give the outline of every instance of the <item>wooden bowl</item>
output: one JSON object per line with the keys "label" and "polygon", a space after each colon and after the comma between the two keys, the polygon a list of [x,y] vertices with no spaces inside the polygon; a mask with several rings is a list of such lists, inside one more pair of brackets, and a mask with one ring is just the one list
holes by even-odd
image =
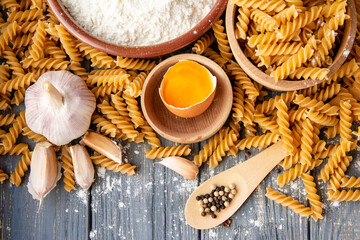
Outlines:
{"label": "wooden bowl", "polygon": [[[232,107],[233,97],[232,87],[229,79],[226,73],[214,62],[206,57],[194,54],[181,54],[169,58],[163,61],[152,70],[145,81],[142,92],[141,99],[141,106],[145,117],[151,127],[160,135],[169,140],[180,143],[192,143],[199,142],[208,138],[215,134],[225,123],[230,113]],[[182,118],[175,115],[167,109],[161,100],[159,93],[159,88],[164,75],[168,69],[180,60],[193,60],[206,67],[213,75],[217,77],[217,84],[216,93],[213,102],[207,110],[199,116],[192,118]]]}
{"label": "wooden bowl", "polygon": [[201,22],[184,34],[172,40],[162,43],[156,45],[135,47],[129,46],[124,46],[108,43],[93,36],[76,23],[65,8],[60,0],[47,0],[49,6],[62,25],[71,33],[80,40],[89,45],[99,50],[115,56],[119,56],[137,58],[148,58],[163,55],[177,50],[189,44],[197,39],[206,32],[225,10],[227,4],[227,0],[217,0],[217,1],[211,10]]}
{"label": "wooden bowl", "polygon": [[[235,37],[235,22],[236,6],[229,1],[226,12],[226,27],[230,46],[236,60],[244,71],[254,80],[266,87],[273,90],[280,91],[290,91],[308,88],[320,83],[326,80],[280,80],[276,83],[274,78],[270,76],[261,70],[246,57],[239,44],[237,39]],[[349,0],[348,3],[347,14],[350,14],[350,19],[346,20],[345,25],[344,34],[339,48],[332,64],[329,69],[328,77],[334,74],[339,69],[346,59],[348,55],[344,54],[344,50],[351,50],[356,33],[357,25],[356,10],[354,0]]]}

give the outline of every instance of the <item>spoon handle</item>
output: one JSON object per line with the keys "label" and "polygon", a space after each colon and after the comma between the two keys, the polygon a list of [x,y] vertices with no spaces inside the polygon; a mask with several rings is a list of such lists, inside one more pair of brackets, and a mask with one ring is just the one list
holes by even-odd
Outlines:
{"label": "spoon handle", "polygon": [[260,183],[268,174],[281,160],[285,158],[286,154],[282,146],[282,142],[279,142],[261,152],[248,160],[234,167],[234,169],[247,185],[247,194],[244,194],[245,201],[248,197]]}

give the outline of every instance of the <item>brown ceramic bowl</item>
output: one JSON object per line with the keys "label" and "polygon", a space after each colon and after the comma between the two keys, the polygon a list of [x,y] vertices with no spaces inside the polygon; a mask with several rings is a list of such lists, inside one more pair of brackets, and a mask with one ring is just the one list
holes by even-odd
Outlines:
{"label": "brown ceramic bowl", "polygon": [[99,50],[115,56],[119,56],[137,58],[147,58],[159,56],[175,51],[189,44],[197,39],[208,30],[209,30],[213,22],[217,20],[225,10],[228,0],[217,0],[214,6],[204,19],[186,33],[172,40],[162,43],[156,45],[135,47],[117,45],[105,42],[93,36],[77,24],[67,11],[60,0],[47,0],[49,6],[58,19],[66,28],[70,32],[81,41]]}
{"label": "brown ceramic bowl", "polygon": [[[163,137],[169,140],[180,143],[193,143],[205,140],[215,134],[224,124],[228,118],[232,107],[233,97],[232,87],[229,79],[227,75],[220,66],[208,58],[194,54],[181,54],[166,59],[156,66],[149,74],[144,84],[141,99],[141,106],[145,117],[151,127],[159,134]],[[181,60],[191,60],[197,62],[207,68],[217,79],[216,93],[214,99],[205,112],[198,116],[191,118],[182,118],[175,115],[168,110],[160,98],[159,89],[161,83],[164,75],[170,67]]]}
{"label": "brown ceramic bowl", "polygon": [[[235,20],[237,7],[229,1],[226,12],[226,28],[228,33],[229,43],[236,60],[244,71],[254,80],[270,89],[278,91],[289,91],[298,90],[311,87],[322,82],[323,81],[317,79],[313,80],[280,80],[275,83],[275,79],[264,72],[260,69],[247,58],[241,48],[235,36]],[[354,0],[348,0],[347,14],[350,15],[350,19],[346,20],[345,23],[344,33],[337,53],[334,58],[333,63],[329,68],[328,76],[332,75],[342,66],[348,55],[344,53],[352,48],[355,37],[357,25],[356,20],[356,12]]]}

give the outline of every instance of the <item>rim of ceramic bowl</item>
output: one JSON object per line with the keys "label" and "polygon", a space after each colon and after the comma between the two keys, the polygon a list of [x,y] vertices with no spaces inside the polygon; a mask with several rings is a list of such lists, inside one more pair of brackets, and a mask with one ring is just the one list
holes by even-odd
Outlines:
{"label": "rim of ceramic bowl", "polygon": [[109,43],[97,38],[86,31],[73,19],[60,0],[47,0],[49,7],[62,25],[72,34],[77,38],[83,42],[99,50],[115,56],[138,58],[149,58],[164,55],[173,52],[182,48],[196,40],[208,30],[210,29],[213,24],[222,14],[225,10],[228,0],[217,0],[215,4],[207,15],[194,27],[182,35],[169,41],[154,45],[146,46],[123,46]]}

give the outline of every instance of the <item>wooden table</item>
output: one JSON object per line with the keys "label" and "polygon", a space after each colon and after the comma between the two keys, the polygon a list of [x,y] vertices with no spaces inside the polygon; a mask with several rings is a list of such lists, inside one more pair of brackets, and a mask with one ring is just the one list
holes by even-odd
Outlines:
{"label": "wooden table", "polygon": [[[97,168],[96,180],[89,191],[84,191],[78,185],[76,190],[69,193],[64,190],[62,179],[57,186],[44,200],[39,210],[39,201],[33,200],[27,189],[28,173],[21,187],[15,187],[8,181],[0,187],[1,239],[156,239],[339,239],[359,239],[360,235],[359,206],[358,202],[331,203],[326,200],[324,205],[325,219],[315,222],[311,219],[300,218],[288,209],[275,204],[265,197],[265,187],[272,187],[277,189],[276,178],[278,174],[275,169],[271,172],[241,208],[233,215],[230,228],[225,228],[221,226],[208,230],[197,230],[187,225],[184,216],[184,206],[189,195],[198,185],[210,177],[247,159],[243,150],[235,157],[228,157],[215,169],[209,169],[207,165],[201,167],[198,178],[192,181],[188,180],[158,164],[144,157],[144,148],[149,147],[145,144],[124,143],[124,157],[137,166],[137,172],[133,177]],[[300,179],[284,187],[283,192],[289,194],[303,202],[305,201],[305,191]],[[7,172],[15,168],[19,157],[1,157],[0,167]],[[352,174],[359,174],[359,153],[355,151],[353,155],[355,159],[350,168]],[[197,153],[204,144],[192,144],[193,152]],[[320,184],[321,199],[326,199],[324,185]],[[172,142],[161,139],[164,146],[172,146]],[[258,150],[251,150],[251,155],[255,154]]]}

